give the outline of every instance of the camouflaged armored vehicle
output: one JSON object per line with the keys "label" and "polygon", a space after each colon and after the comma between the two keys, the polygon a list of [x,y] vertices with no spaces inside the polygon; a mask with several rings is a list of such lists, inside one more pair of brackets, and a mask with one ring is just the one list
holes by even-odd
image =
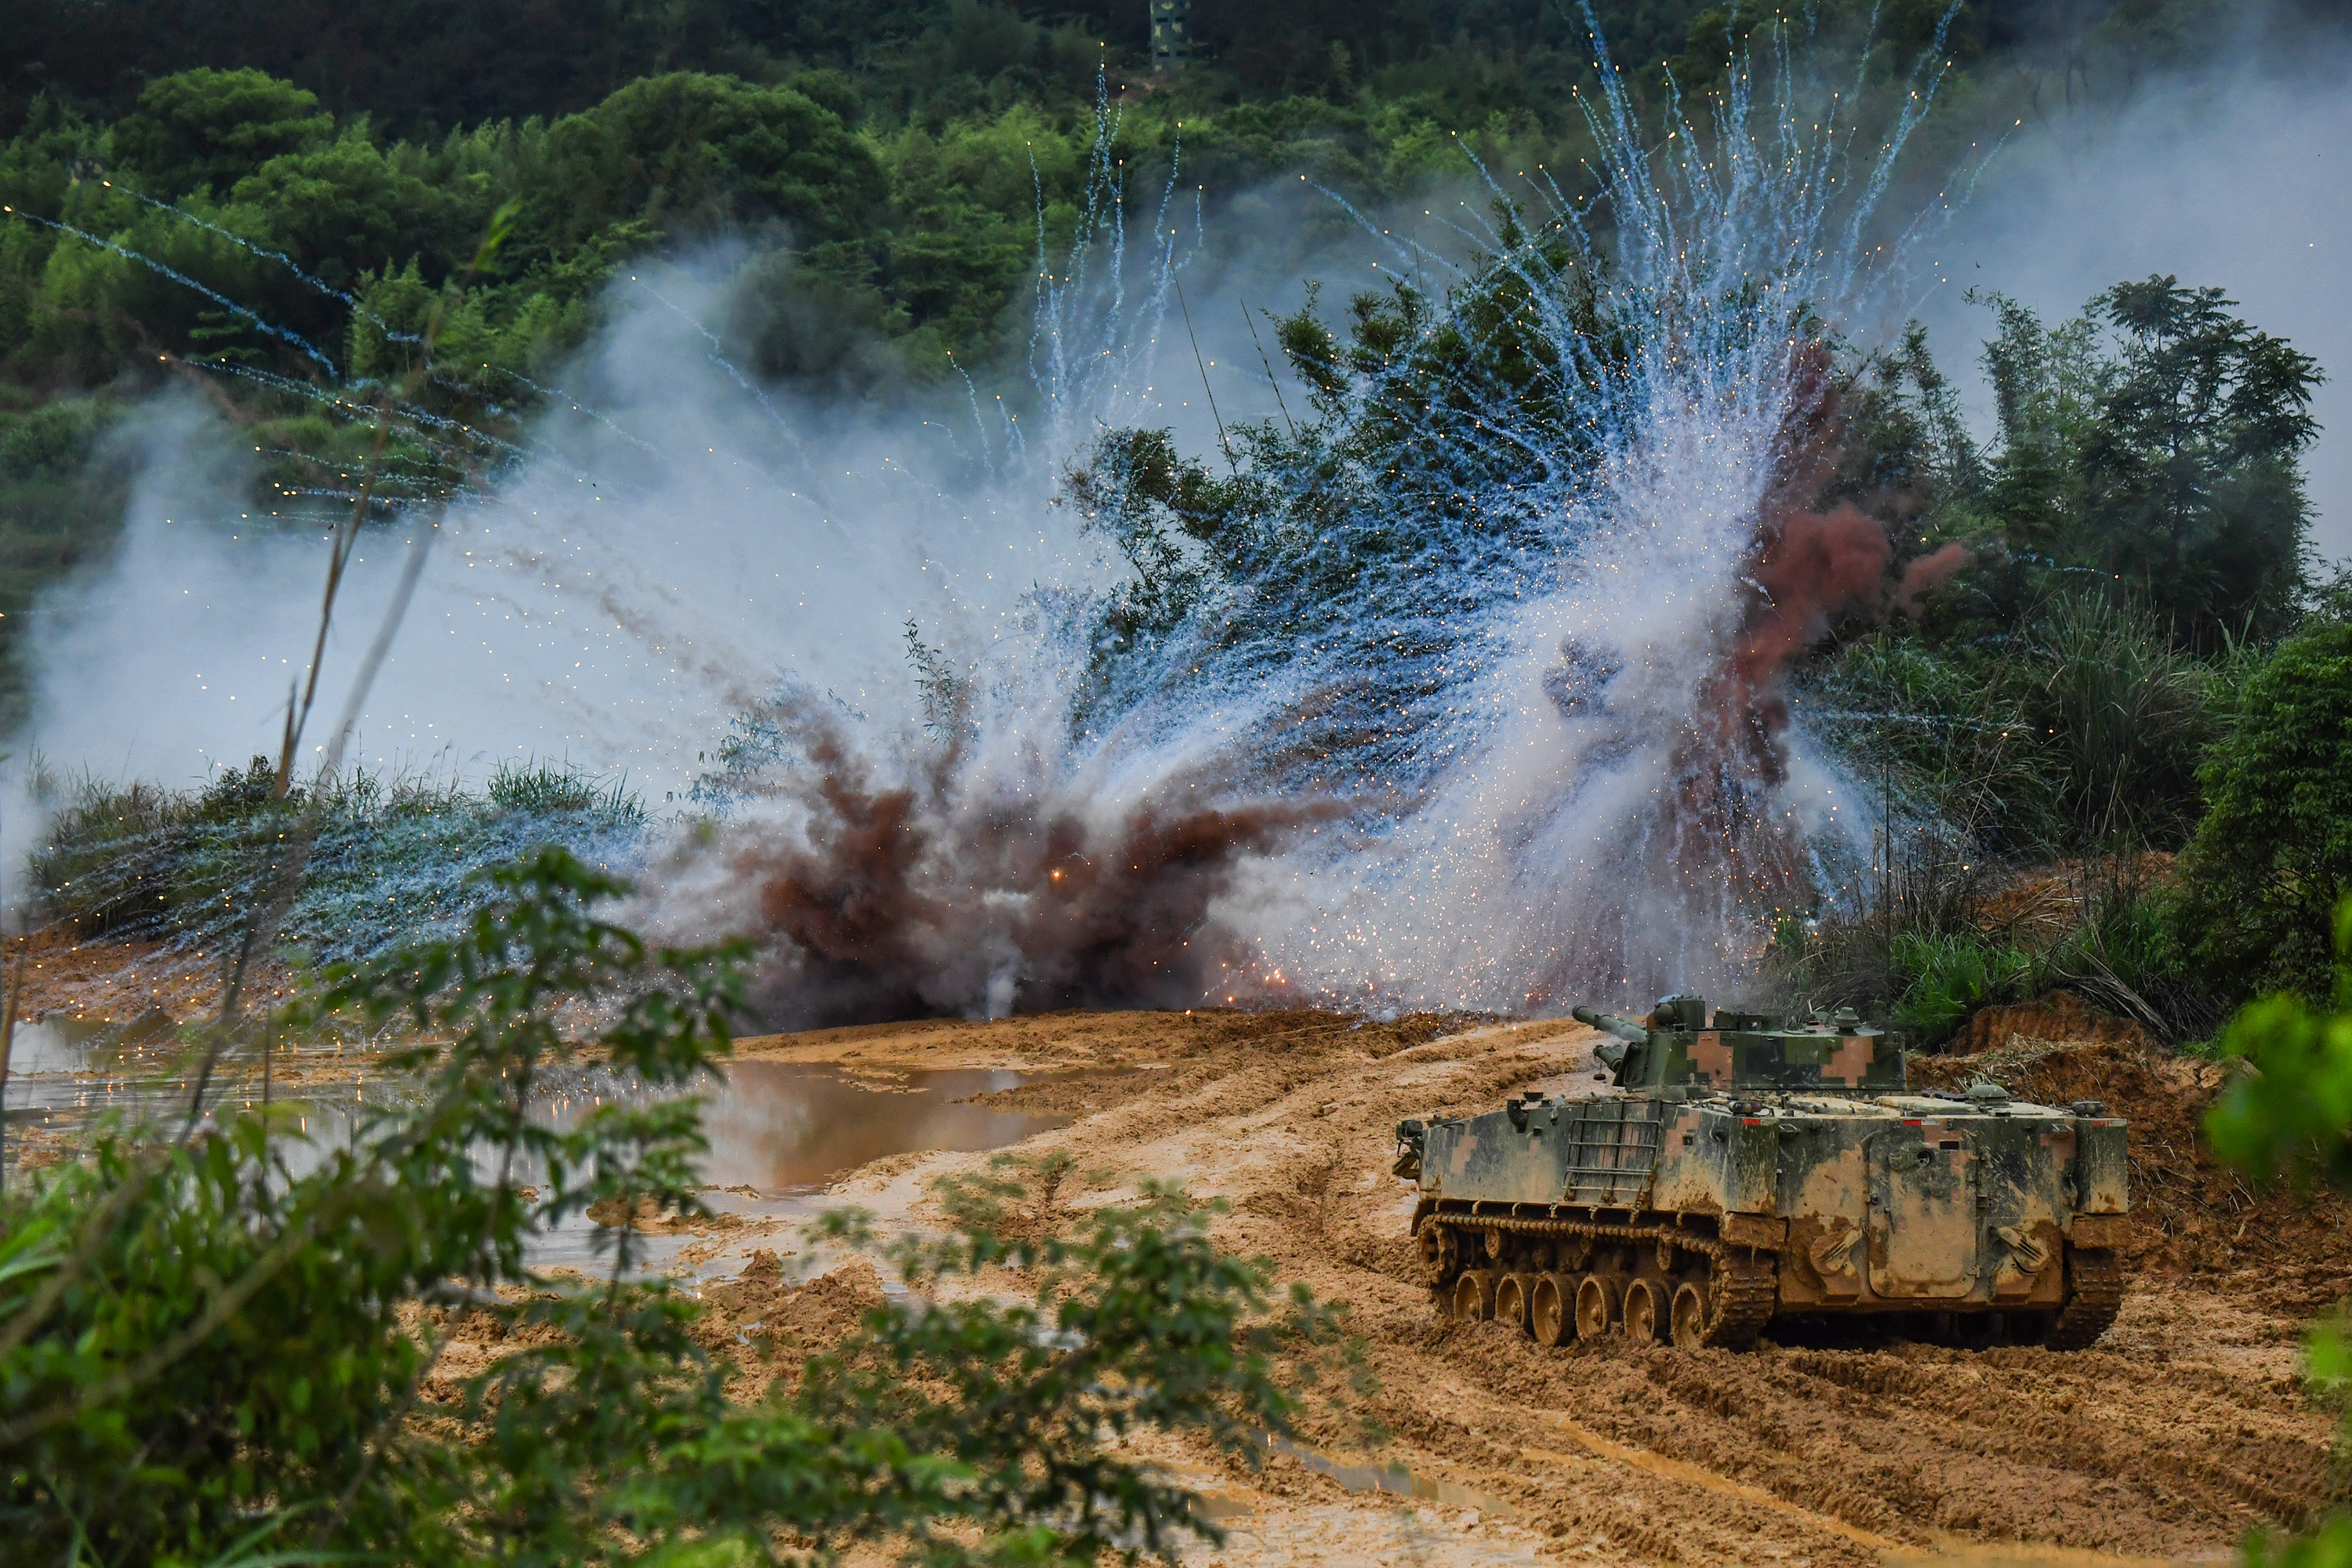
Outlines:
{"label": "camouflaged armored vehicle", "polygon": [[1500,1110],[1465,1118],[1400,1123],[1397,1173],[1420,1184],[1412,1231],[1421,1264],[1444,1311],[1516,1322],[1547,1346],[1613,1331],[1688,1346],[1749,1347],[1768,1321],[1871,1317],[1906,1335],[1958,1342],[2087,1347],[2113,1322],[2122,1298],[2116,1252],[2126,1214],[2126,1125],[2092,1100],[2060,1109],[2016,1101],[1988,1082],[1963,1093],[1908,1090],[1902,1050],[1852,1013],[1787,1027],[1770,1016],[1718,1011],[1710,1024],[1699,997],[1667,997],[1644,1025],[1578,1007],[1573,1016],[1618,1037],[1599,1047],[1610,1088],[1549,1098],[1532,1091]]}

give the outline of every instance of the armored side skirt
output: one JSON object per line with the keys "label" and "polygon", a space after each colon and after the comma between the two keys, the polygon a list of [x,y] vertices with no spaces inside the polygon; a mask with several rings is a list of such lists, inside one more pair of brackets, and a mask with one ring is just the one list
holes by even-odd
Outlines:
{"label": "armored side skirt", "polygon": [[2086,1215],[2074,1221],[2082,1235],[2066,1237],[2047,1223],[2012,1237],[1996,1237],[1998,1258],[1944,1245],[1938,1257],[1969,1258],[1965,1275],[1930,1280],[1888,1262],[1886,1238],[1834,1224],[1629,1208],[1424,1198],[1413,1215],[1413,1237],[1424,1278],[1444,1310],[1462,1318],[1503,1318],[1552,1346],[1580,1336],[1613,1332],[1695,1347],[1748,1348],[1777,1317],[1793,1328],[1804,1320],[1906,1317],[1906,1331],[1969,1342],[2030,1343],[2067,1350],[2089,1345],[2113,1321],[2123,1294],[2111,1237]]}

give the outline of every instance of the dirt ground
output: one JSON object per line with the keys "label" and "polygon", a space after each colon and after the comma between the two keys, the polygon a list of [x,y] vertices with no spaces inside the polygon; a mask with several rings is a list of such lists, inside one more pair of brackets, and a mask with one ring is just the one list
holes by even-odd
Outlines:
{"label": "dirt ground", "polygon": [[[2202,1158],[2195,1128],[2225,1079],[2221,1068],[2151,1050],[2135,1031],[2060,1006],[1988,1014],[1965,1057],[1914,1058],[1914,1082],[1958,1086],[1981,1074],[2044,1103],[2098,1098],[2133,1122],[2129,1295],[2116,1326],[2090,1352],[1764,1346],[1747,1355],[1595,1342],[1549,1352],[1500,1326],[1441,1321],[1415,1279],[1405,1234],[1413,1193],[1389,1174],[1397,1120],[1486,1110],[1515,1090],[1587,1084],[1598,1034],[1571,1023],[1412,1017],[1385,1025],[1315,1013],[1066,1014],[1013,1020],[876,1026],[739,1041],[740,1057],[820,1063],[876,1081],[922,1069],[1007,1068],[1041,1075],[986,1103],[1072,1121],[1020,1145],[1020,1153],[1071,1157],[1052,1200],[1066,1212],[1121,1199],[1150,1175],[1226,1202],[1218,1238],[1348,1308],[1380,1387],[1351,1411],[1318,1413],[1302,1449],[1250,1472],[1165,1440],[1146,1451],[1195,1485],[1228,1539],[1198,1558],[1248,1565],[1748,1563],[1791,1565],[1939,1563],[2060,1568],[2231,1561],[2248,1531],[2291,1522],[2347,1495],[2331,1457],[2332,1421],[2300,1382],[2299,1335],[2352,1287],[2352,1211],[2338,1198],[2256,1193]],[[700,1266],[712,1348],[755,1346],[777,1367],[836,1340],[884,1295],[869,1264],[814,1249],[789,1225],[726,1217],[680,1258]],[[936,1223],[930,1183],[989,1156],[938,1152],[881,1159],[835,1184],[827,1199],[871,1210],[882,1230]],[[119,994],[87,952],[37,942],[22,1013],[130,1017],[186,998]],[[286,1078],[331,1079],[352,1064],[289,1060]],[[459,1334],[443,1373],[463,1376],[473,1351]],[[1376,1450],[1359,1439],[1366,1419],[1390,1435]]]}
{"label": "dirt ground", "polygon": [[[1076,1118],[1022,1147],[1074,1158],[1054,1200],[1066,1209],[1118,1200],[1143,1175],[1181,1178],[1196,1195],[1227,1201],[1219,1238],[1349,1307],[1381,1387],[1356,1412],[1317,1416],[1309,1450],[1247,1474],[1174,1447],[1154,1455],[1196,1480],[1229,1540],[1202,1558],[1246,1564],[1606,1563],[2102,1564],[2229,1561],[2250,1529],[2291,1521],[2342,1495],[2330,1458],[2331,1422],[2300,1384],[2298,1338],[2306,1321],[2351,1286],[2352,1239],[2341,1202],[2253,1194],[2200,1161],[2191,1132],[2221,1069],[2164,1058],[2131,1039],[2068,1042],[2034,1037],[2027,1016],[1979,1058],[1921,1063],[1921,1079],[1959,1081],[1987,1071],[2022,1095],[2102,1099],[2133,1121],[2137,1219],[2124,1314],[2094,1351],[1763,1347],[1747,1355],[1600,1343],[1549,1352],[1499,1326],[1439,1321],[1412,1276],[1404,1232],[1413,1198],[1388,1172],[1399,1118],[1484,1109],[1519,1088],[1569,1086],[1589,1071],[1597,1034],[1570,1023],[1360,1024],[1325,1015],[1120,1014],[865,1027],[741,1042],[743,1056],[835,1063],[856,1074],[980,1066],[1052,1070],[992,1102]],[[718,1310],[772,1334],[821,1336],[879,1293],[862,1262],[795,1289],[766,1261],[708,1293]],[[929,1182],[986,1156],[934,1153],[881,1160],[837,1184],[832,1195],[899,1226],[930,1221]],[[1364,1415],[1393,1436],[1375,1453],[1352,1437]]]}

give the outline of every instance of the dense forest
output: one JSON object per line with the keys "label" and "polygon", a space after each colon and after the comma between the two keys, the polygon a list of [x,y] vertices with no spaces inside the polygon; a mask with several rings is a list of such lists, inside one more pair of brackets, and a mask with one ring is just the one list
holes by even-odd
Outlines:
{"label": "dense forest", "polygon": [[[1491,163],[1571,165],[1596,66],[1573,8],[1531,4],[1253,6],[1202,0],[1189,68],[1155,77],[1144,54],[1144,7],[1048,12],[964,0],[884,5],[583,3],[264,7],[13,0],[0,13],[11,46],[0,115],[0,715],[26,711],[16,632],[40,588],[110,547],[125,472],[102,437],[116,411],[179,376],[265,430],[273,459],[255,496],[331,488],[351,455],[300,398],[225,365],[321,385],[388,369],[470,257],[492,214],[513,203],[510,233],[441,331],[441,362],[481,368],[425,395],[493,422],[529,406],[530,382],[586,336],[613,269],[632,258],[731,237],[754,250],[730,330],[734,357],[769,377],[818,378],[853,395],[991,362],[1018,332],[1041,214],[1057,237],[1074,226],[1100,81],[1118,100],[1122,165],[1139,189],[1177,156],[1213,199],[1296,171],[1356,200],[1382,200],[1467,174],[1466,145]],[[1916,168],[1937,172],[1989,131],[2086,99],[2121,99],[2144,77],[2244,39],[2237,7],[2190,0],[1962,5],[1946,33],[1954,71]],[[1592,13],[1644,100],[1715,83],[1742,13],[1674,0],[1610,0]],[[1947,20],[1934,0],[1807,8],[1825,51],[1869,47],[1882,89]]]}

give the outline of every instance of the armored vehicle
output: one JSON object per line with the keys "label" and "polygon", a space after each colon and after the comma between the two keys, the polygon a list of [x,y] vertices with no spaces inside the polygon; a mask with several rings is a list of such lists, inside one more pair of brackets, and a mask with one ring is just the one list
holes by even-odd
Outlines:
{"label": "armored vehicle", "polygon": [[1412,1233],[1420,1264],[1444,1311],[1516,1322],[1547,1346],[1612,1331],[1686,1346],[1749,1347],[1768,1322],[1869,1317],[1909,1337],[2084,1348],[2113,1322],[2123,1294],[2116,1251],[2126,1215],[2126,1123],[2092,1100],[2060,1109],[2016,1101],[1990,1082],[1966,1091],[1909,1090],[1902,1049],[1849,1010],[1800,1023],[1706,1006],[1696,995],[1662,1000],[1645,1025],[1579,1006],[1573,1016],[1613,1037],[1597,1050],[1608,1086],[1560,1096],[1530,1091],[1499,1110],[1464,1118],[1400,1123],[1396,1173],[1419,1183]]}

